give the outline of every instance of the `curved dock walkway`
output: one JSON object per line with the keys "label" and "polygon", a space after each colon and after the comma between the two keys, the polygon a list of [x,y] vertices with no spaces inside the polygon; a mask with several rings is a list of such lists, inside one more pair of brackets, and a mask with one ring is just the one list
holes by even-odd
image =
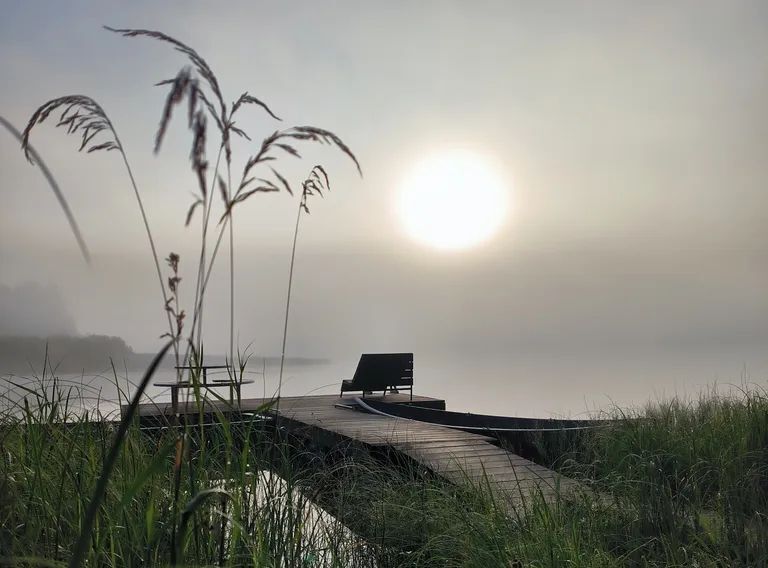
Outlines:
{"label": "curved dock walkway", "polygon": [[[491,437],[412,420],[365,413],[352,407],[353,396],[341,398],[335,395],[281,398],[279,407],[271,410],[280,425],[297,435],[311,438],[321,446],[332,447],[345,443],[397,452],[453,483],[477,483],[488,484],[495,494],[515,508],[536,493],[549,501],[580,488],[580,484],[553,471],[496,446]],[[404,394],[388,394],[384,400],[392,403],[415,404],[444,409],[444,400],[415,396],[412,401]],[[171,404],[148,403],[139,406],[139,418],[156,418],[160,415],[171,416]],[[239,412],[255,412],[269,401],[265,399],[242,399]],[[197,405],[180,403],[179,414],[198,414]],[[220,402],[207,402],[223,412],[232,411],[231,406]]]}

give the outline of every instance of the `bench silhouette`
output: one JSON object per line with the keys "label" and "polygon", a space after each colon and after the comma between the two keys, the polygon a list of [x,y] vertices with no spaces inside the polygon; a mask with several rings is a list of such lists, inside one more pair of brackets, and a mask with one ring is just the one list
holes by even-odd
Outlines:
{"label": "bench silhouette", "polygon": [[340,397],[346,392],[363,391],[363,397],[375,391],[383,391],[384,395],[388,392],[399,392],[399,390],[409,390],[412,401],[413,371],[413,353],[377,353],[375,354],[362,354],[354,375],[352,379],[342,380]]}

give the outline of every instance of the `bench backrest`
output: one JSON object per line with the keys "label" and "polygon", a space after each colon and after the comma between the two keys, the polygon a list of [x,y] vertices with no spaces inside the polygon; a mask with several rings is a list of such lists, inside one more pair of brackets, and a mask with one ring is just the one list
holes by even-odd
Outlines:
{"label": "bench backrest", "polygon": [[391,386],[407,386],[413,384],[413,353],[381,353],[379,354],[362,354],[351,384],[357,389],[366,391],[381,390]]}

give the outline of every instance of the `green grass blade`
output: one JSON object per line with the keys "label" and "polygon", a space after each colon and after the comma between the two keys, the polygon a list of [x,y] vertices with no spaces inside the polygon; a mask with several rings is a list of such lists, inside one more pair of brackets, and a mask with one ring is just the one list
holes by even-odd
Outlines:
{"label": "green grass blade", "polygon": [[212,496],[218,496],[222,498],[230,498],[229,493],[223,489],[219,488],[210,488],[201,491],[196,494],[194,498],[189,501],[182,513],[181,521],[178,530],[178,534],[176,540],[176,554],[174,559],[171,560],[173,566],[182,556],[185,541],[184,537],[187,524],[194,513],[198,509]]}
{"label": "green grass blade", "polygon": [[130,405],[121,421],[113,443],[105,462],[104,466],[86,513],[82,529],[74,548],[72,557],[69,563],[69,568],[76,568],[81,565],[85,557],[94,521],[108,484],[113,469],[116,462],[126,434],[135,414],[142,396],[157,368],[175,340],[170,340],[159,352],[152,361],[136,391]]}
{"label": "green grass blade", "polygon": [[176,448],[177,440],[173,439],[168,442],[159,450],[150,463],[138,476],[131,485],[124,493],[120,502],[117,508],[117,513],[120,513],[132,500],[138,492],[147,482],[151,478],[163,469],[172,451]]}

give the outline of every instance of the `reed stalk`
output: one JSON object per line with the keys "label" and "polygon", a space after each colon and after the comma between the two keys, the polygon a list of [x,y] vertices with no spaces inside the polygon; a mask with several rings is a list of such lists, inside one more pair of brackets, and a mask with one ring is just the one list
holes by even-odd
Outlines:
{"label": "reed stalk", "polygon": [[302,192],[297,211],[292,244],[287,290],[282,342],[277,398],[278,406],[281,396],[282,386],[286,349],[287,336],[294,266],[300,220],[302,212],[309,214],[308,199],[315,195],[323,196],[323,192],[330,191],[330,184],[328,176],[324,168],[317,164],[311,171],[309,176],[302,184]]}
{"label": "reed stalk", "polygon": [[278,387],[277,394],[278,405],[281,398],[284,365],[285,359],[288,325],[292,285],[295,256],[299,225],[302,209],[301,204],[298,208],[297,213],[294,231],[289,272],[283,332],[281,352],[281,356]]}
{"label": "reed stalk", "polygon": [[[62,190],[40,155],[30,144],[29,147],[29,153],[32,158],[34,163],[38,166],[53,192],[63,211],[83,257],[87,264],[91,264],[91,259],[89,251],[81,232]],[[24,141],[22,133],[18,130],[7,120],[0,115],[0,123],[20,142]]]}
{"label": "reed stalk", "polygon": [[[56,126],[65,128],[68,134],[79,133],[81,138],[80,151],[87,149],[87,153],[103,151],[107,152],[117,150],[122,157],[140,213],[148,240],[163,300],[163,307],[167,306],[169,298],[165,286],[154,240],[142,199],[125,151],[114,126],[103,108],[92,98],[81,95],[69,95],[50,100],[42,105],[34,112],[22,134],[22,149],[30,162],[35,163],[29,139],[33,128],[47,120],[51,113],[61,108],[64,109]],[[166,313],[169,333],[174,334],[173,325],[170,314]],[[178,347],[174,346],[175,357],[178,365]],[[99,136],[103,137],[97,142]]]}

